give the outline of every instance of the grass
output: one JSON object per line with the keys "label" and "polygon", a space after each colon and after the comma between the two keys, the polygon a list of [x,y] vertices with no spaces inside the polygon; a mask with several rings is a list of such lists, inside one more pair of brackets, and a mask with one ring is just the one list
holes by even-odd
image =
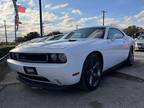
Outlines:
{"label": "grass", "polygon": [[11,45],[13,46],[10,46],[0,47],[0,58],[6,55],[6,53],[7,55],[9,51],[15,47],[16,46]]}

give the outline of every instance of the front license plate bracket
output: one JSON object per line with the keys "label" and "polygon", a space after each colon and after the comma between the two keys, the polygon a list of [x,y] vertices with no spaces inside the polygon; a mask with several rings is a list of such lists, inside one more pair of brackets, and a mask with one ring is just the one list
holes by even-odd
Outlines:
{"label": "front license plate bracket", "polygon": [[23,67],[26,74],[34,75],[38,75],[38,74],[35,67],[27,67],[25,66]]}

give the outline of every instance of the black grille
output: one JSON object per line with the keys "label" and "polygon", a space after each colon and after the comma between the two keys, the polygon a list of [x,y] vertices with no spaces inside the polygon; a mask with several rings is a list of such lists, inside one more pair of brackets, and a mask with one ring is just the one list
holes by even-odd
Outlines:
{"label": "black grille", "polygon": [[39,63],[43,62],[45,63],[46,61],[47,63],[47,55],[45,54],[19,54],[19,58],[18,59],[19,61],[30,62],[39,62],[37,63],[41,62]]}
{"label": "black grille", "polygon": [[141,46],[143,45],[144,45],[144,44],[140,43],[137,44]]}
{"label": "black grille", "polygon": [[35,53],[37,54],[27,53],[10,53],[10,58],[15,60],[24,62],[35,63],[48,63],[48,56],[50,55],[44,54],[39,54]]}
{"label": "black grille", "polygon": [[[68,60],[62,61],[59,59],[59,54],[64,54],[62,53],[18,53],[10,52],[10,58],[14,60],[23,62],[32,63],[66,63],[67,61]],[[53,54],[56,55],[56,59],[54,59],[50,56]]]}

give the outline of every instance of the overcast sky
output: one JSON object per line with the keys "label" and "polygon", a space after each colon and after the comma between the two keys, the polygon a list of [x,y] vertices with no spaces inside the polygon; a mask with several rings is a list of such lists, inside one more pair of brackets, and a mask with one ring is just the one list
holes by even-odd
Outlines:
{"label": "overcast sky", "polygon": [[[102,15],[101,10],[106,10],[107,11],[106,16],[106,25],[114,25],[122,28],[126,27],[130,25],[135,25],[139,26],[144,27],[144,0],[42,0],[43,16],[44,29],[45,33],[46,34],[51,31],[59,30],[62,31],[69,31],[75,29],[76,25],[79,25],[79,27],[97,26],[102,25]],[[39,10],[39,5],[38,0],[17,0],[19,5],[20,4],[26,7],[26,13],[19,13],[20,19],[22,23],[19,28],[18,35],[19,36],[23,36],[30,32],[35,31],[39,32],[39,13],[38,8]],[[7,20],[7,27],[9,40],[13,40],[14,34],[14,11],[13,7],[12,0],[0,0],[0,39],[4,41],[4,33],[3,20]]]}

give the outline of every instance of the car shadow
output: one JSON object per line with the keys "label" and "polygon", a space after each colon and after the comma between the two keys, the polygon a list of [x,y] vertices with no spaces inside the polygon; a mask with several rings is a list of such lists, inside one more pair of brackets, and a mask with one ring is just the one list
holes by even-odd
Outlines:
{"label": "car shadow", "polygon": [[64,94],[75,95],[73,94],[78,95],[83,95],[88,93],[90,93],[83,90],[81,90],[78,86],[78,85],[66,87],[65,88],[53,87],[41,88],[35,87],[31,87],[24,85],[28,91],[35,93],[42,94],[52,94],[50,95],[54,94],[53,95],[57,94],[61,95],[59,94]]}

